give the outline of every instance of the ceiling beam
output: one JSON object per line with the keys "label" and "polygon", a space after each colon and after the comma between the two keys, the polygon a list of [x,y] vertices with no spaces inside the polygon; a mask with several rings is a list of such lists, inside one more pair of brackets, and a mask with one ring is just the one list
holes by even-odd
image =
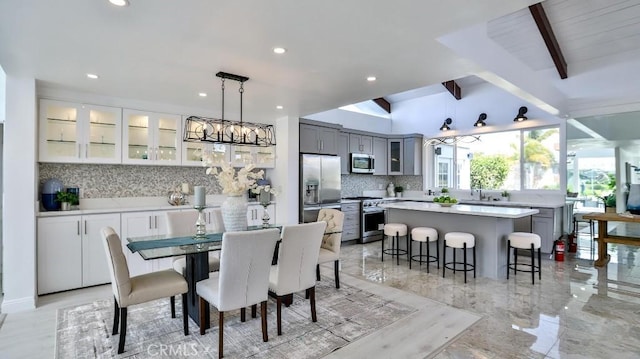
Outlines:
{"label": "ceiling beam", "polygon": [[542,5],[542,3],[538,3],[528,7],[534,20],[546,45],[548,50],[560,76],[561,79],[565,79],[568,77],[567,70],[567,64],[564,58],[561,50],[550,23]]}
{"label": "ceiling beam", "polygon": [[388,113],[390,114],[391,112],[391,105],[388,101],[381,97],[382,98],[378,98],[371,100],[373,101],[384,110]]}
{"label": "ceiling beam", "polygon": [[456,100],[460,100],[462,97],[461,93],[461,89],[457,83],[453,80],[448,80],[450,81],[443,82],[442,85],[453,95]]}

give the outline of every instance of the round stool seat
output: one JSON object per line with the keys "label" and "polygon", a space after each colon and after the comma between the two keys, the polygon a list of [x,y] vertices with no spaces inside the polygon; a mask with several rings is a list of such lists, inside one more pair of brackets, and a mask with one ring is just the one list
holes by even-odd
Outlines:
{"label": "round stool seat", "polygon": [[422,242],[432,242],[438,240],[438,233],[436,229],[428,227],[416,227],[411,230],[411,234],[412,240]]}
{"label": "round stool seat", "polygon": [[397,223],[388,223],[384,225],[384,235],[391,236],[406,236],[407,234],[407,227],[405,224]]}
{"label": "round stool seat", "polygon": [[514,232],[510,234],[509,233],[508,237],[511,247],[522,249],[530,249],[532,243],[535,250],[541,247],[541,237],[537,234],[533,233],[521,232]]}
{"label": "round stool seat", "polygon": [[475,238],[473,234],[462,232],[450,232],[445,234],[446,247],[459,248],[464,248],[464,244],[466,243],[466,247],[469,248],[475,247]]}

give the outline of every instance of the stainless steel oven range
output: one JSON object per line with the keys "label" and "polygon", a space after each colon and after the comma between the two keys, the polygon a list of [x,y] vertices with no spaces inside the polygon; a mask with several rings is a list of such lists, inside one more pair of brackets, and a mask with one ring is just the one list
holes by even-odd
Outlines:
{"label": "stainless steel oven range", "polygon": [[344,199],[356,200],[360,200],[361,214],[361,234],[359,243],[366,243],[382,239],[383,235],[383,227],[385,223],[386,213],[384,209],[378,206],[379,204],[391,202],[395,200],[389,200],[381,198],[371,197],[350,197]]}

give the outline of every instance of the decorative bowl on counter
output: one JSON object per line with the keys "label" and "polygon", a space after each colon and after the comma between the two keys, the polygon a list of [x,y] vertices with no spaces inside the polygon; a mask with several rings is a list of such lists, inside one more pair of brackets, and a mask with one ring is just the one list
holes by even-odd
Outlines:
{"label": "decorative bowl on counter", "polygon": [[450,207],[457,204],[458,203],[437,203],[442,207]]}

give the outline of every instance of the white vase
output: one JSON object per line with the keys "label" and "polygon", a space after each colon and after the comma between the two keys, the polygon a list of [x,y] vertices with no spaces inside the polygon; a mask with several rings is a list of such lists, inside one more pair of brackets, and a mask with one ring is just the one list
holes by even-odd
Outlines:
{"label": "white vase", "polygon": [[226,232],[247,230],[247,213],[248,203],[245,196],[240,195],[238,196],[228,196],[222,204],[221,207],[221,213]]}
{"label": "white vase", "polygon": [[635,214],[640,214],[640,184],[631,184],[629,193],[627,201],[627,209],[630,213]]}

